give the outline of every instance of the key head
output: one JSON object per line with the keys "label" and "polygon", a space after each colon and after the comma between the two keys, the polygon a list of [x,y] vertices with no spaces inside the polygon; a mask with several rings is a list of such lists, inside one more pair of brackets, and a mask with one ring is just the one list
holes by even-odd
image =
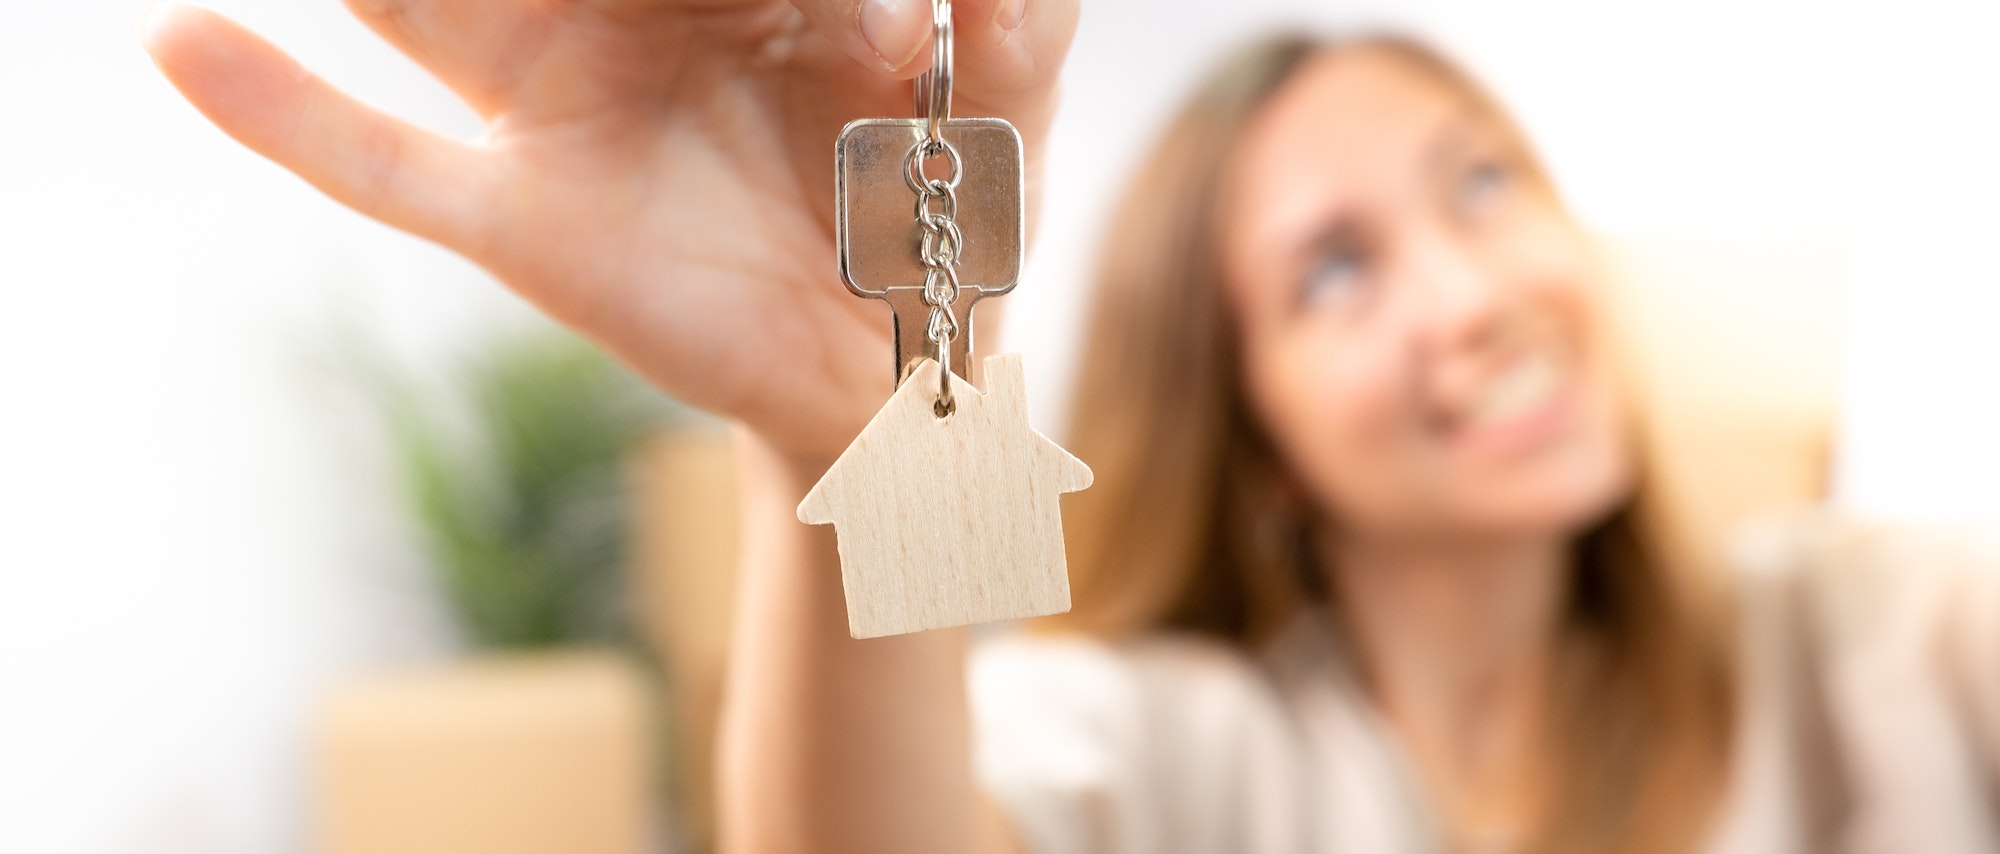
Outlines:
{"label": "key head", "polygon": [[[916,196],[905,177],[909,152],[926,137],[924,119],[860,119],[845,126],[836,146],[836,236],[842,282],[857,295],[882,299],[888,289],[923,285],[925,272],[919,253],[923,230],[915,216]],[[984,297],[1005,294],[1018,282],[1025,239],[1022,139],[1009,122],[995,118],[950,119],[942,124],[941,137],[957,152],[960,171],[955,220],[965,238],[958,267],[960,286],[977,289]],[[942,154],[935,162],[949,163]]]}

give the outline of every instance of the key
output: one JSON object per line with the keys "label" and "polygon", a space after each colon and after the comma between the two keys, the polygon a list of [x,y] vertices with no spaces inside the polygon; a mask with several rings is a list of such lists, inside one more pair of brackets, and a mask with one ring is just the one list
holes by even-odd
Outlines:
{"label": "key", "polygon": [[938,124],[943,149],[926,156],[927,119],[860,119],[845,126],[836,145],[836,234],[842,283],[856,295],[888,301],[894,314],[894,376],[899,382],[916,362],[931,355],[934,348],[927,334],[932,306],[922,298],[927,270],[920,257],[925,230],[914,212],[920,196],[912,178],[956,180],[953,220],[963,238],[956,268],[960,290],[954,308],[960,331],[949,342],[952,372],[971,381],[974,306],[981,299],[1006,294],[1019,282],[1025,238],[1022,146],[1018,132],[1004,120],[980,118],[947,119]]}
{"label": "key", "polygon": [[[836,224],[841,275],[846,286],[857,295],[879,298],[888,287],[921,287],[925,270],[918,255],[923,231],[911,212],[916,197],[904,175],[910,152],[925,141],[925,119],[861,119],[848,124],[839,137],[836,149],[838,206]],[[1020,275],[1024,238],[1022,157],[1019,133],[1000,119],[954,119],[943,122],[940,135],[961,164],[955,220],[966,238],[959,264],[960,284],[978,288],[983,296],[999,296],[1013,289]],[[925,159],[930,166],[953,158],[943,154]],[[947,177],[944,167],[931,170],[932,177]]]}
{"label": "key", "polygon": [[972,381],[972,310],[979,300],[1011,291],[1020,277],[1024,238],[1022,140],[1005,120],[950,118],[951,36],[950,0],[933,0],[933,65],[915,86],[918,119],[865,119],[848,124],[836,142],[836,238],[841,279],[853,294],[888,301],[894,317],[895,393],[801,501],[796,512],[802,523],[834,525],[852,636],[862,638],[1059,613],[1071,606],[1058,497],[1090,485],[1090,468],[1031,428],[1019,355],[987,357],[984,391]]}

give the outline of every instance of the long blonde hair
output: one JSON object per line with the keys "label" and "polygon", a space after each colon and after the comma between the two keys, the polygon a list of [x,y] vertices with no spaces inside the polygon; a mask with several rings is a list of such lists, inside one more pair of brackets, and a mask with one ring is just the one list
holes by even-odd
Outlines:
{"label": "long blonde hair", "polygon": [[[1302,520],[1285,487],[1284,467],[1247,406],[1240,381],[1236,332],[1224,299],[1215,219],[1223,173],[1244,126],[1308,59],[1330,50],[1381,50],[1469,99],[1513,135],[1536,181],[1548,182],[1505,113],[1471,78],[1425,46],[1389,36],[1334,44],[1285,35],[1254,45],[1218,68],[1173,121],[1119,206],[1101,265],[1075,402],[1070,446],[1096,470],[1095,487],[1065,500],[1075,610],[1052,624],[1111,638],[1153,631],[1194,631],[1247,649],[1270,637],[1303,609],[1331,602]],[[1687,579],[1667,572],[1640,525],[1636,498],[1576,539],[1558,691],[1547,725],[1557,748],[1552,804],[1535,846],[1550,851],[1666,851],[1690,848],[1710,807],[1729,745],[1732,701],[1727,650]]]}

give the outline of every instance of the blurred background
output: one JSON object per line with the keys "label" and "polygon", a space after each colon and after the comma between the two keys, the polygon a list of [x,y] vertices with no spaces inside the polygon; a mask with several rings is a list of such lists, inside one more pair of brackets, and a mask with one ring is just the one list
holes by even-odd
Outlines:
{"label": "blurred background", "polygon": [[[0,4],[0,511],[0,852],[575,851],[702,850],[708,728],[729,586],[729,462],[720,427],[649,393],[449,253],[351,214],[216,132],[155,74],[135,37],[143,1]],[[1408,31],[1441,45],[1492,87],[1528,129],[1581,220],[1604,237],[1681,521],[1699,533],[1766,505],[1820,499],[1865,514],[1961,525],[2000,517],[2000,50],[2000,8],[1990,3],[1677,2],[1673,3],[1086,0],[1049,162],[1039,237],[998,349],[1026,352],[1035,421],[1060,435],[1086,279],[1107,209],[1159,125],[1215,52],[1280,25]],[[329,0],[213,0],[340,86],[390,111],[452,135],[477,134],[474,115]]]}

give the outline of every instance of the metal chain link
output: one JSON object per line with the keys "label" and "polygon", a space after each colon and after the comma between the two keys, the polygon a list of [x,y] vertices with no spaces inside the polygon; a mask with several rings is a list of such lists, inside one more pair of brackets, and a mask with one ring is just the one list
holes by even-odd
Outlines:
{"label": "metal chain link", "polygon": [[[956,410],[951,387],[950,345],[961,329],[954,308],[960,292],[958,265],[964,249],[964,234],[955,221],[957,206],[956,190],[962,175],[962,162],[955,148],[942,139],[925,138],[914,144],[906,158],[905,180],[917,194],[914,215],[922,233],[918,256],[925,269],[923,299],[931,310],[925,334],[936,348],[940,372],[939,397],[934,407],[940,418]],[[924,178],[922,162],[944,155],[951,166],[948,178]]]}

